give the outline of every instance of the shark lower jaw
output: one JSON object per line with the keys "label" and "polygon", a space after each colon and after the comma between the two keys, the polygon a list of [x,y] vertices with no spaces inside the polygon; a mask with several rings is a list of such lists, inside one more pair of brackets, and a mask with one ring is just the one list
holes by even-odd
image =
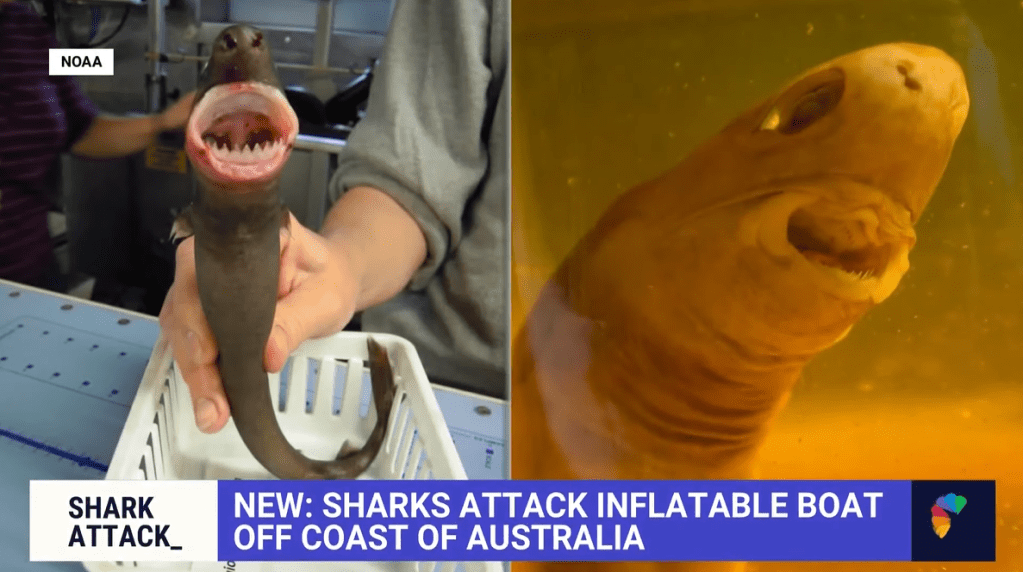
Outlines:
{"label": "shark lower jaw", "polygon": [[186,128],[186,151],[193,165],[207,179],[220,185],[244,187],[269,182],[279,175],[289,157],[298,133],[298,120],[283,93],[275,87],[257,82],[237,82],[214,86],[205,93],[193,109]]}
{"label": "shark lower jaw", "polygon": [[847,301],[880,303],[890,296],[909,267],[908,255],[916,240],[908,210],[892,201],[881,191],[871,190],[852,203],[805,191],[787,191],[771,195],[744,217],[740,225],[740,239],[744,245],[757,248],[784,267],[786,272],[797,273],[822,291]]}

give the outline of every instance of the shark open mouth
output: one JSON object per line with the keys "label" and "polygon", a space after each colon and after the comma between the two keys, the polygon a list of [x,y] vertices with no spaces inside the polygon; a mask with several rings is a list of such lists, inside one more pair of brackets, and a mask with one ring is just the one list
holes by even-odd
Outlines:
{"label": "shark open mouth", "polygon": [[844,213],[827,213],[828,207],[835,207],[834,203],[819,201],[796,210],[789,220],[787,228],[787,239],[805,258],[820,265],[843,271],[851,276],[861,280],[883,275],[888,266],[894,245],[878,235],[879,221],[876,211],[866,208]]}
{"label": "shark open mouth", "polygon": [[773,257],[786,264],[795,272],[806,272],[809,279],[828,292],[847,299],[881,302],[892,293],[909,267],[908,254],[915,242],[915,234],[911,225],[909,212],[878,191],[871,191],[857,198],[855,204],[810,193],[784,192],[770,197],[743,220],[740,230],[747,245],[757,245]]}
{"label": "shark open mouth", "polygon": [[272,86],[258,82],[237,82],[214,86],[205,93],[192,112],[187,126],[186,149],[198,169],[211,180],[222,183],[257,183],[271,179],[279,173],[288,159],[298,132],[298,120],[282,92]]}

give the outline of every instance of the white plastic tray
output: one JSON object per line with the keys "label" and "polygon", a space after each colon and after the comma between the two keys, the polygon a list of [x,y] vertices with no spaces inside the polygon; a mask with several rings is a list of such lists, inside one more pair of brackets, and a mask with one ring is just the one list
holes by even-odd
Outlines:
{"label": "white plastic tray", "polygon": [[[106,478],[112,480],[186,479],[273,479],[245,447],[232,421],[216,435],[205,435],[196,428],[188,390],[175,369],[167,341],[162,337],[157,341],[116,448]],[[366,333],[342,332],[330,337],[308,341],[296,350],[281,375],[270,374],[270,386],[278,421],[290,443],[310,458],[333,458],[346,438],[357,448],[366,441],[377,419],[370,395]],[[383,448],[361,479],[466,479],[466,475],[442,414],[413,345],[394,335],[372,334],[373,338],[388,351],[396,379],[397,391]],[[497,572],[503,569],[500,563],[329,562],[209,563],[159,562],[83,562],[88,572],[116,572],[146,570],[178,572],[225,571],[345,571],[368,570]],[[284,407],[279,407],[282,376],[284,380]]]}

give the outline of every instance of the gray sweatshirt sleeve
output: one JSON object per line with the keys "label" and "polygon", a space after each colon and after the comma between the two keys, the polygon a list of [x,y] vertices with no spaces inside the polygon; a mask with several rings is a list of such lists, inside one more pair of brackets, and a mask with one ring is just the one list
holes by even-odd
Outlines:
{"label": "gray sweatshirt sleeve", "polygon": [[467,207],[488,173],[487,131],[491,122],[487,102],[491,100],[490,37],[491,0],[397,0],[384,49],[371,86],[366,116],[358,123],[339,159],[338,168],[329,188],[332,202],[350,188],[365,185],[387,192],[413,216],[424,232],[429,250],[425,264],[414,274],[408,288],[421,290],[462,240]]}

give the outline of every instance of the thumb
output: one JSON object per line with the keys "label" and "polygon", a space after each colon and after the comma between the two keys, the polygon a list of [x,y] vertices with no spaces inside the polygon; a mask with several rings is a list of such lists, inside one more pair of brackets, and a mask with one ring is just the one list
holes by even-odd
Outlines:
{"label": "thumb", "polygon": [[[291,339],[295,339],[293,334],[289,334],[282,325],[275,323],[267,344],[265,359],[265,366],[267,370],[272,373],[280,372],[290,355],[298,345],[292,345]],[[280,308],[278,308],[278,316],[280,313]]]}
{"label": "thumb", "polygon": [[325,300],[323,289],[314,283],[294,291],[278,301],[274,326],[268,341],[265,365],[268,371],[279,372],[293,351],[306,340],[319,335],[324,329],[324,323],[329,322],[332,315],[331,307],[338,304]]}
{"label": "thumb", "polygon": [[356,289],[351,276],[344,272],[323,238],[299,224],[291,214],[289,230],[282,238],[280,297],[277,304],[273,329],[267,344],[264,366],[271,372],[279,372],[292,352],[307,339],[326,335],[342,329],[353,315]]}
{"label": "thumb", "polygon": [[189,372],[191,381],[188,386],[192,400],[196,426],[204,433],[215,433],[221,430],[227,422],[230,416],[230,410],[218,371],[214,365],[206,365]]}
{"label": "thumb", "polygon": [[328,335],[340,330],[350,321],[354,313],[355,287],[337,265],[328,263],[323,271],[314,274],[278,301],[272,330],[267,346],[265,365],[268,371],[279,372],[293,351],[307,339]]}

